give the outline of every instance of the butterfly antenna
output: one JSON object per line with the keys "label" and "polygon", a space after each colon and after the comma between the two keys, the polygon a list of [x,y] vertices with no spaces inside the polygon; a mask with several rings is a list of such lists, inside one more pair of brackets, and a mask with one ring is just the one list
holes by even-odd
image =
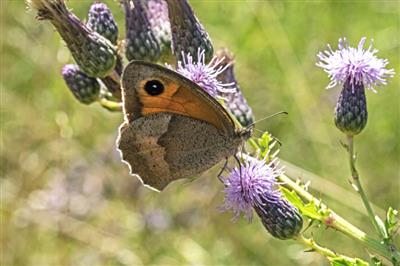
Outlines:
{"label": "butterfly antenna", "polygon": [[255,121],[246,127],[246,128],[250,128],[256,124],[257,123],[262,121],[273,117],[279,115],[283,114],[287,115],[289,113],[285,111],[281,111],[276,113],[275,113],[268,116]]}

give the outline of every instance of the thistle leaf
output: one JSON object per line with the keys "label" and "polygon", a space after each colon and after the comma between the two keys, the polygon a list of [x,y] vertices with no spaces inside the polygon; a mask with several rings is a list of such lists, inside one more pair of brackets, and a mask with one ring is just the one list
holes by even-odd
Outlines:
{"label": "thistle leaf", "polygon": [[399,219],[397,210],[392,208],[393,207],[389,207],[386,215],[385,226],[388,235],[388,239],[391,239],[395,234],[398,228]]}
{"label": "thistle leaf", "polygon": [[374,218],[377,223],[379,229],[381,234],[384,238],[384,239],[388,239],[388,233],[385,226],[385,225],[381,218],[378,216],[376,214]]}
{"label": "thistle leaf", "polygon": [[280,189],[282,193],[288,201],[298,208],[302,215],[309,217],[310,219],[317,220],[322,220],[325,218],[329,217],[330,212],[329,211],[329,210],[324,209],[319,206],[314,202],[313,201],[306,204],[302,200],[297,194],[295,191],[291,191],[287,188],[281,187]]}

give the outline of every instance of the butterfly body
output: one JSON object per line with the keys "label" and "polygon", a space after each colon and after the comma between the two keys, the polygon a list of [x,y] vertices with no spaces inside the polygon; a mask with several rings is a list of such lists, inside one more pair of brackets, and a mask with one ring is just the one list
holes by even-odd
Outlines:
{"label": "butterfly body", "polygon": [[137,61],[133,61],[125,68],[122,81],[125,121],[121,126],[117,145],[122,155],[122,159],[130,166],[131,174],[139,175],[144,184],[156,189],[161,190],[172,181],[182,178],[194,177],[215,165],[222,160],[235,154],[237,150],[250,135],[250,130],[237,130],[229,115],[221,105],[194,83],[171,70],[154,64]]}

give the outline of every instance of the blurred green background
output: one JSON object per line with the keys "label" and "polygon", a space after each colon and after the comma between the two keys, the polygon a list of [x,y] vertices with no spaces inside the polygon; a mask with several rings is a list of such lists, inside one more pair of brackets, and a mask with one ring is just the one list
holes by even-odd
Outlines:
{"label": "blurred green background", "polygon": [[[79,104],[68,90],[60,75],[61,66],[73,61],[63,42],[49,23],[36,21],[34,12],[27,11],[23,0],[1,0],[1,180],[1,265],[234,265],[327,265],[326,260],[318,254],[304,252],[305,248],[293,241],[275,240],[266,232],[257,218],[250,224],[243,219],[233,224],[230,213],[222,213],[217,209],[223,202],[222,186],[215,177],[218,166],[193,182],[180,181],[172,184],[161,194],[145,189],[134,177],[129,176],[127,166],[121,163],[115,148],[117,129],[122,120],[121,114],[108,112],[96,104],[85,106]],[[210,34],[215,47],[227,47],[235,53],[237,78],[258,119],[280,110],[288,110],[289,116],[269,119],[258,124],[257,129],[270,131],[282,141],[281,157],[305,170],[289,171],[293,177],[311,181],[310,189],[344,217],[373,235],[373,229],[363,212],[361,202],[350,187],[346,152],[338,143],[344,138],[334,125],[332,116],[339,89],[325,90],[328,80],[326,74],[315,66],[317,53],[329,43],[336,48],[338,37],[346,36],[354,47],[362,37],[373,38],[380,56],[390,60],[389,66],[399,73],[400,53],[400,13],[398,1],[272,1],[192,1],[193,9]],[[369,114],[368,128],[356,139],[359,169],[366,191],[379,210],[399,206],[400,148],[400,105],[399,74],[377,94],[367,91]],[[322,244],[346,255],[367,258],[367,252],[358,244],[341,234],[325,228],[308,230]],[[69,6],[83,19],[92,1],[68,1]],[[123,12],[115,1],[105,1],[111,7],[123,33],[124,29]],[[306,170],[315,173],[322,178],[312,178]]]}

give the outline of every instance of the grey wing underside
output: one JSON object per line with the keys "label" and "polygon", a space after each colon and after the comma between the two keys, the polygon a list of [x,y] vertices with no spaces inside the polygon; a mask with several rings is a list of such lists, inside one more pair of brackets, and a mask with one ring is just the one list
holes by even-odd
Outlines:
{"label": "grey wing underside", "polygon": [[122,154],[122,158],[130,167],[131,174],[139,175],[143,183],[156,189],[161,190],[167,186],[170,182],[181,178],[194,177],[215,165],[221,160],[234,154],[241,142],[240,138],[233,136],[228,137],[221,134],[218,131],[213,125],[199,120],[180,115],[165,113],[158,113],[151,115],[139,118],[128,124],[127,122],[120,127],[120,135],[118,141],[118,148]]}

